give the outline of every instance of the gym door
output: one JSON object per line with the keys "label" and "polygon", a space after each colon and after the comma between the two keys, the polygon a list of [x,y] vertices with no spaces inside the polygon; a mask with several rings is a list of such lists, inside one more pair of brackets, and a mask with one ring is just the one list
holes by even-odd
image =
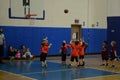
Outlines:
{"label": "gym door", "polygon": [[76,41],[74,40],[81,40],[79,39],[83,37],[82,36],[81,25],[80,24],[71,24],[71,36],[72,40]]}

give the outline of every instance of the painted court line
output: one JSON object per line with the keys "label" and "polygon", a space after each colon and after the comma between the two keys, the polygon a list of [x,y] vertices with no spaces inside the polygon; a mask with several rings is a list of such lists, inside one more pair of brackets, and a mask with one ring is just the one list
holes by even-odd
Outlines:
{"label": "painted court line", "polygon": [[78,80],[87,79],[91,79],[101,77],[111,77],[119,74],[111,74],[113,75],[109,75],[97,76],[93,77],[83,78],[74,79],[74,80]]}
{"label": "painted court line", "polygon": [[94,69],[98,70],[110,72],[118,74],[120,74],[120,72],[117,72],[106,70],[94,67],[95,68],[91,67],[85,67],[88,68]]}
{"label": "painted court line", "polygon": [[34,80],[38,80],[36,79],[25,76],[19,74],[15,74],[7,71],[0,70],[0,71],[11,74],[12,75],[19,76],[25,78],[31,79]]}
{"label": "painted court line", "polygon": [[67,71],[72,70],[72,68],[70,69],[64,69],[58,70],[46,71],[38,72],[26,73],[21,73],[24,74],[35,74],[47,72],[46,73],[52,72],[56,72]]}

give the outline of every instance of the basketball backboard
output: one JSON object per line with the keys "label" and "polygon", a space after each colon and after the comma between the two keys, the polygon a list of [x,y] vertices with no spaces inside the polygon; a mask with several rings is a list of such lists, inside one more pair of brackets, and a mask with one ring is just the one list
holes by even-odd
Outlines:
{"label": "basketball backboard", "polygon": [[45,17],[44,4],[43,6],[44,2],[44,0],[10,0],[9,3],[9,7],[10,5],[8,12],[9,10],[8,15],[9,13],[9,18],[16,19],[27,19],[26,16],[27,15],[29,14],[34,16],[30,16],[29,20],[30,19],[43,20],[45,19]]}

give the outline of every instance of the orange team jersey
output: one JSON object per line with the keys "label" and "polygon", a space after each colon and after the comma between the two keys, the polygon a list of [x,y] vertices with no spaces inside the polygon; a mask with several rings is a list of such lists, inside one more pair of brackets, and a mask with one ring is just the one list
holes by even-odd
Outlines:
{"label": "orange team jersey", "polygon": [[79,54],[80,56],[84,56],[85,54],[85,50],[84,52],[85,46],[80,45]]}
{"label": "orange team jersey", "polygon": [[71,50],[72,48],[71,52],[71,56],[77,57],[78,56],[79,56],[79,53],[78,55],[79,51],[80,46],[78,45],[74,45],[76,44],[71,43]]}
{"label": "orange team jersey", "polygon": [[42,46],[41,47],[41,51],[42,53],[46,53],[47,55],[49,48],[49,46],[48,45],[44,45]]}
{"label": "orange team jersey", "polygon": [[69,44],[65,44],[65,46],[68,50],[68,46],[69,47],[71,46]]}

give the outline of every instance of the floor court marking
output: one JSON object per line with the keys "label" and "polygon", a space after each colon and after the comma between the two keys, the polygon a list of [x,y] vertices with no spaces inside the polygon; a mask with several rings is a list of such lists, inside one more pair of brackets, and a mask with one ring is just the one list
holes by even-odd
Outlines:
{"label": "floor court marking", "polygon": [[[43,70],[45,70],[45,71],[41,71],[42,72],[22,73],[24,76],[25,74],[38,74],[39,73],[41,74],[41,73],[49,73],[49,72],[61,72],[61,71],[69,71],[69,70],[78,69],[78,70],[81,70],[83,68],[85,69],[86,68],[86,69],[89,68],[89,69],[100,70],[100,71],[106,71],[106,72],[115,73],[117,74],[117,72],[112,72],[108,70],[104,70],[99,68],[94,68],[94,67],[87,67],[86,65],[85,67],[80,67],[80,68],[74,67],[69,69],[67,68],[62,68],[60,70],[52,70],[52,71],[48,71],[44,67]],[[95,78],[95,77],[100,77],[100,76],[95,76],[95,77],[88,77],[88,78]],[[111,76],[111,74],[108,74],[108,75],[103,75],[103,76]],[[83,78],[79,78],[74,80],[78,80]],[[56,62],[50,62],[50,63],[56,63]],[[60,63],[57,63],[57,64],[60,64]],[[113,75],[113,74],[112,74]],[[115,75],[115,74],[114,74]],[[101,77],[102,77],[102,76]]]}
{"label": "floor court marking", "polygon": [[[117,72],[106,70],[95,67],[96,68],[92,67],[87,67],[86,65],[86,68],[89,68],[97,70],[105,71],[115,73],[117,74],[107,75],[105,75],[92,77],[83,78],[73,79],[75,80],[79,80],[86,79],[90,79],[100,77],[107,77],[111,76],[120,75],[120,72]],[[112,67],[111,69],[113,69]]]}
{"label": "floor court marking", "polygon": [[93,77],[83,78],[73,79],[76,80],[80,80],[85,79],[89,79],[101,77],[110,77],[120,75],[118,74],[111,74],[113,75],[109,75],[97,76]]}
{"label": "floor court marking", "polygon": [[[45,71],[46,74],[47,73],[52,72],[56,72],[67,71],[75,69],[79,70],[83,68],[77,68],[79,69],[75,68],[70,68],[72,69],[65,69],[61,70],[63,69],[59,70],[49,71]],[[83,79],[87,79],[100,77],[108,76],[117,75],[115,74],[110,74],[101,76],[97,76],[93,77],[95,76],[91,77],[83,78],[74,79],[74,80],[78,80],[81,79],[79,80]],[[44,73],[45,72],[36,72],[34,73],[24,73],[27,74],[31,74]],[[98,70],[100,69],[88,68],[91,69]],[[84,69],[87,68],[89,67],[84,67]],[[103,71],[105,70],[101,70],[99,71]],[[110,72],[110,73],[112,72],[108,71],[106,72]]]}
{"label": "floor court marking", "polygon": [[[89,68],[99,70],[104,71],[111,72],[115,73],[120,74],[120,72],[118,72],[107,70],[95,67],[90,67],[84,66],[84,68]],[[58,62],[53,62],[53,63],[57,63]],[[113,69],[115,68],[110,68]],[[51,60],[50,62],[52,62]],[[58,64],[59,64],[60,63],[58,63]]]}
{"label": "floor court marking", "polygon": [[10,72],[2,70],[0,70],[2,72],[8,73],[12,75],[19,76],[24,78],[28,78],[34,80],[38,80],[33,78],[32,78],[19,74],[17,74]]}
{"label": "floor court marking", "polygon": [[[68,71],[73,69],[60,69],[62,70],[58,70],[46,71],[48,70],[44,71],[47,73],[51,72],[55,72]],[[44,72],[34,72],[30,73],[20,73],[23,74],[33,74],[42,73]]]}
{"label": "floor court marking", "polygon": [[[120,74],[120,72],[118,72],[107,70],[102,69],[95,67],[87,67],[86,65],[86,68],[89,68],[99,70],[104,71],[111,72],[115,73]],[[113,69],[115,68],[110,68]]]}
{"label": "floor court marking", "polygon": [[[42,72],[41,70],[40,72],[19,73],[19,74],[14,74],[13,72],[12,74],[17,75],[17,76],[23,76],[27,78],[32,79],[32,80],[37,80],[37,78],[34,78],[34,77],[33,78],[30,78],[30,76],[25,76],[25,75],[33,74],[34,75],[34,74],[40,73],[40,74],[45,72],[45,73],[50,73],[50,72],[61,72],[61,71],[70,71],[70,70],[74,70],[75,69],[75,70],[79,70],[80,71],[81,69],[94,69],[94,70],[107,71],[102,69],[99,69],[99,68],[94,68],[94,67],[87,67],[86,65],[85,67],[76,68],[76,67],[68,68],[66,67],[66,68],[62,68],[62,66],[60,65],[61,67],[59,67],[59,70],[57,69],[57,70],[51,70],[51,68],[49,68],[48,69],[47,68],[42,70],[46,70]],[[60,63],[52,62],[50,61],[50,63],[49,63],[49,60],[48,63],[50,64],[50,63],[56,63],[56,64],[60,64]],[[112,72],[107,70],[108,73],[110,72],[110,73],[116,73],[116,72]],[[79,77],[78,79],[75,79],[75,80],[83,79]],[[113,74],[108,74],[108,77],[109,75],[113,75]],[[107,76],[107,75],[103,75],[103,76]],[[95,77],[99,77],[99,76],[95,76]],[[87,78],[91,78],[91,77],[87,77]],[[7,71],[4,71],[4,72],[7,72]],[[8,72],[8,73],[11,73],[11,72]],[[40,67],[42,69],[42,67]],[[37,60],[38,61],[38,60]],[[51,70],[51,71],[50,70]],[[94,76],[93,77],[94,77]]]}

